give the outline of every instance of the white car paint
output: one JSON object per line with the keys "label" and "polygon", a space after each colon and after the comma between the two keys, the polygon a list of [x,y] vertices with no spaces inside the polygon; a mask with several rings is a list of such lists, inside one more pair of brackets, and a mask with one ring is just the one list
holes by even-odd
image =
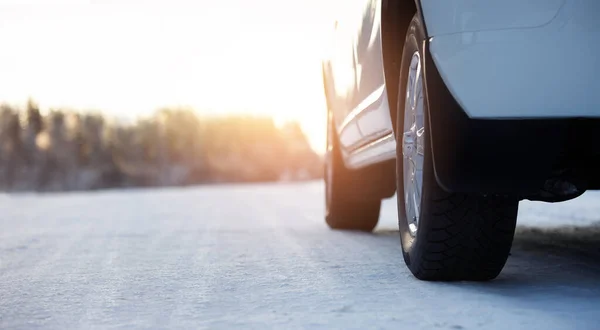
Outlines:
{"label": "white car paint", "polygon": [[[430,51],[434,62],[445,84],[469,117],[481,119],[506,119],[531,118],[600,117],[600,80],[595,76],[600,70],[600,62],[596,58],[600,51],[600,24],[596,21],[600,10],[600,0],[420,0],[421,8],[430,42]],[[354,168],[394,157],[395,142],[390,115],[389,102],[380,102],[382,97],[387,99],[382,57],[373,57],[351,66],[348,61],[359,53],[356,42],[350,42],[353,49],[337,55],[344,58],[344,64],[337,63],[339,69],[332,75],[338,79],[352,81],[356,87],[354,91],[368,90],[374,86],[380,86],[358,100],[349,98],[358,94],[338,95],[337,121],[342,141],[345,146],[361,147],[345,154],[346,165]],[[358,0],[352,2],[354,8],[361,7],[376,11],[373,28],[366,33],[370,33],[368,48],[381,47],[381,0]],[[366,81],[369,87],[361,86],[361,76],[374,71],[379,72]],[[358,22],[346,22],[351,31],[361,27]],[[353,70],[339,75],[340,70]],[[332,63],[336,64],[336,58],[331,58]],[[347,18],[356,19],[354,14]],[[340,105],[343,99],[346,105]]]}
{"label": "white car paint", "polygon": [[[368,102],[362,102],[354,111],[362,113],[357,117],[360,130],[365,137],[372,137],[379,138],[384,135],[391,133],[393,129],[389,114],[389,107],[385,85],[385,78],[382,52],[381,33],[381,9],[382,11],[381,1],[373,0],[369,0],[371,4],[374,18],[369,40],[367,53],[378,54],[375,59],[371,58],[371,63],[364,63],[356,67],[362,70],[366,69],[379,72],[369,82],[369,87],[374,85],[378,87],[367,97]],[[359,88],[363,87],[359,85]]]}
{"label": "white car paint", "polygon": [[539,27],[552,21],[566,0],[487,0],[483,1],[463,0],[420,0],[421,8],[425,22],[428,36],[435,36],[465,32],[471,32],[487,30],[512,29],[519,29]]}
{"label": "white car paint", "polygon": [[389,112],[389,106],[387,93],[384,84],[378,90],[380,94],[376,101],[370,104],[368,108],[364,108],[367,110],[363,112],[358,122],[361,131],[366,136],[374,136],[379,137],[391,133],[393,129]]}
{"label": "white car paint", "polygon": [[344,126],[344,128],[339,135],[339,139],[342,145],[347,147],[351,146],[361,139],[362,136],[356,122],[351,122]]}
{"label": "white car paint", "polygon": [[348,155],[345,160],[345,164],[350,168],[358,168],[375,163],[381,162],[387,160],[394,159],[396,156],[396,143],[394,134],[391,133],[368,144]]}
{"label": "white car paint", "polygon": [[329,47],[325,49],[326,53],[324,63],[324,81],[327,97],[328,106],[335,115],[334,122],[337,129],[340,142],[346,148],[350,147],[360,141],[362,137],[358,128],[357,122],[348,122],[351,107],[355,92],[357,88],[356,83],[356,72],[354,71],[353,34],[356,30],[356,25],[360,17],[357,5],[353,4],[347,11],[340,13],[336,20],[333,30],[331,34]]}
{"label": "white car paint", "polygon": [[[503,29],[485,30],[489,25],[470,26],[469,30],[477,27],[482,30],[436,35],[431,39],[430,50],[434,61],[445,83],[455,98],[471,118],[553,118],[576,117],[600,117],[600,81],[596,75],[600,70],[600,62],[596,59],[600,51],[600,26],[597,19],[600,12],[600,0],[570,0],[565,3],[551,20],[540,26],[516,29],[516,23]],[[434,26],[433,33],[455,31],[452,26],[444,26],[435,19],[442,16],[431,15],[426,17],[426,27]],[[540,5],[540,12],[550,12],[550,4],[559,5],[555,0]],[[534,14],[529,22],[535,25],[545,21]],[[493,15],[490,11],[480,13],[488,15],[491,20]],[[531,4],[538,1],[532,1],[527,8],[533,10]],[[463,3],[466,1],[453,1],[453,3]],[[487,20],[483,16],[480,21]]]}
{"label": "white car paint", "polygon": [[392,127],[389,115],[389,109],[385,87],[385,79],[383,67],[380,23],[381,11],[381,0],[354,0],[345,5],[339,16],[336,30],[332,39],[332,46],[329,51],[324,62],[329,65],[329,71],[325,73],[328,90],[327,94],[330,109],[333,113],[341,144],[348,150],[354,150],[370,138],[378,138],[391,133]]}

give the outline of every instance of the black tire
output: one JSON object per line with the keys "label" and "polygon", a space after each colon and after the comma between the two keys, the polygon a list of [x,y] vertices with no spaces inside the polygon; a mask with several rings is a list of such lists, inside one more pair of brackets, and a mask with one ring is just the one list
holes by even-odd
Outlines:
{"label": "black tire", "polygon": [[[429,136],[436,133],[429,131],[429,124],[427,99],[436,95],[428,95],[424,86],[424,125],[425,131],[423,143],[424,156],[420,213],[416,234],[411,234],[405,209],[403,175],[404,160],[401,139],[397,145],[397,179],[399,226],[404,259],[409,269],[418,279],[433,281],[455,281],[459,280],[484,281],[496,278],[504,266],[509,255],[515,230],[518,206],[518,199],[477,194],[449,193],[445,191],[438,185],[433,171],[432,152]],[[418,50],[421,61],[424,57],[422,46],[425,35],[418,13],[410,23],[403,50],[400,77],[399,95],[405,95],[410,62],[414,53]],[[398,97],[397,130],[403,130],[405,97]],[[402,139],[402,131],[396,135]]]}
{"label": "black tire", "polygon": [[345,167],[342,157],[341,149],[332,118],[331,112],[328,116],[327,150],[326,153],[325,165],[326,215],[326,222],[331,229],[352,230],[370,232],[374,229],[378,222],[380,210],[381,200],[377,199],[369,198],[369,194],[365,194],[365,189],[361,189],[369,178],[361,173],[361,170],[352,170]]}

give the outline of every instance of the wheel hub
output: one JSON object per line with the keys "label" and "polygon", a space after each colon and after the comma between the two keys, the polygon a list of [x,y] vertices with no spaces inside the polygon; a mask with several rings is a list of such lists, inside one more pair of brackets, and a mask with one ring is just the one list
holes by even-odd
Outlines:
{"label": "wheel hub", "polygon": [[416,135],[414,131],[412,130],[407,131],[409,132],[404,132],[403,135],[403,155],[405,158],[409,158],[413,157],[415,152],[416,152],[416,138],[415,140]]}

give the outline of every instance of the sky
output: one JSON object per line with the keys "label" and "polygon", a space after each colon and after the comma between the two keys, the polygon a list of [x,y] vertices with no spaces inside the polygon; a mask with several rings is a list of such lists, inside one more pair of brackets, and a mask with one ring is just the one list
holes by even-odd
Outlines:
{"label": "sky", "polygon": [[277,121],[298,120],[314,148],[321,152],[324,148],[326,111],[323,93],[320,62],[333,24],[336,0],[263,0],[193,1],[171,0],[158,1],[140,0],[0,0],[0,102],[23,104],[31,96],[44,108],[61,106],[85,110],[100,110],[111,116],[131,119],[149,114],[163,106],[191,106],[200,112],[215,113],[242,113],[272,115]]}

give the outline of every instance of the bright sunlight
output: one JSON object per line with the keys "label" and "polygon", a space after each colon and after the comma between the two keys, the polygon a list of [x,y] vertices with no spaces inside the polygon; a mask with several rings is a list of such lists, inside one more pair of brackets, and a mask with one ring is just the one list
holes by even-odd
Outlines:
{"label": "bright sunlight", "polygon": [[4,51],[0,53],[0,101],[23,105],[30,96],[44,109],[52,107],[67,107],[102,111],[106,114],[125,119],[132,119],[149,114],[162,106],[190,106],[200,113],[241,113],[273,116],[277,121],[298,120],[315,151],[323,151],[325,132],[325,107],[319,62],[332,24],[333,3],[316,0],[294,1],[263,0],[257,1],[238,0],[228,1],[113,1],[107,0],[85,1],[0,1],[0,42]]}

